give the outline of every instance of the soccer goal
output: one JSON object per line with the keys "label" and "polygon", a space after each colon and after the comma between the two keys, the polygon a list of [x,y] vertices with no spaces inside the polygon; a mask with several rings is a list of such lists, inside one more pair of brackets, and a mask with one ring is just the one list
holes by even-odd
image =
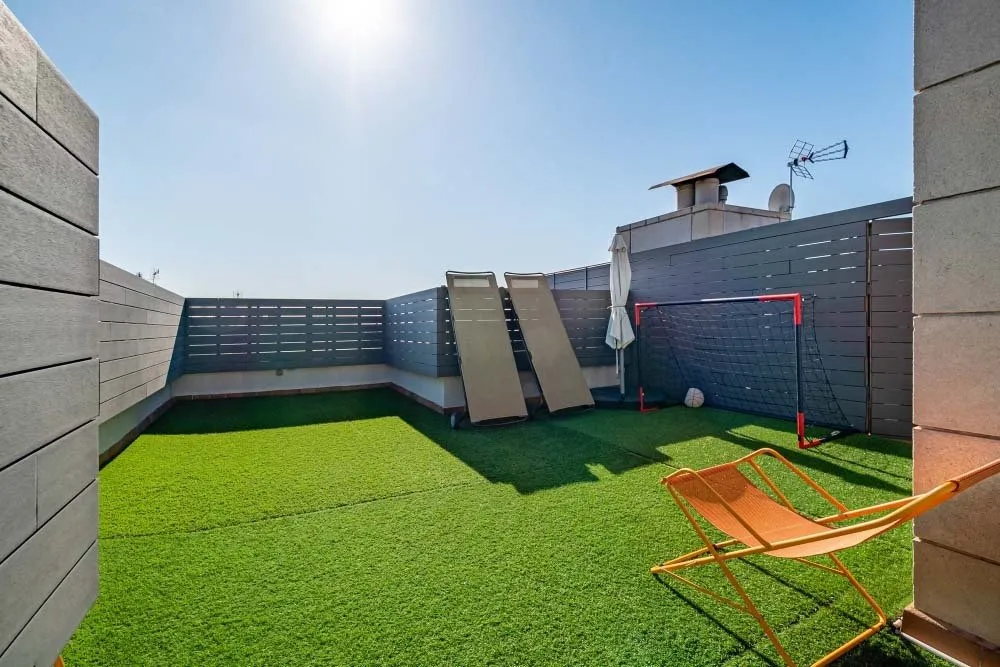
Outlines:
{"label": "soccer goal", "polygon": [[[644,397],[654,392],[672,402],[680,402],[689,388],[699,388],[710,406],[796,421],[799,447],[806,448],[816,446],[844,433],[847,421],[823,369],[813,327],[805,321],[802,295],[796,293],[756,296],[634,304],[637,341],[637,377],[641,410],[645,408]],[[837,428],[821,438],[806,437],[806,418],[812,426]]]}

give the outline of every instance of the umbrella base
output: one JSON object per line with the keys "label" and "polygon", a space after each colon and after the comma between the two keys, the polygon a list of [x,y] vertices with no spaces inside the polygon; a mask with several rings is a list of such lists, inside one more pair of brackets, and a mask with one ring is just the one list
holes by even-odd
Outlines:
{"label": "umbrella base", "polygon": [[[623,397],[618,386],[591,388],[591,393],[594,399],[596,407],[607,409],[620,409],[639,410],[640,406],[638,391],[627,391]],[[646,408],[662,406],[668,403],[666,395],[647,391],[644,397],[644,404]]]}

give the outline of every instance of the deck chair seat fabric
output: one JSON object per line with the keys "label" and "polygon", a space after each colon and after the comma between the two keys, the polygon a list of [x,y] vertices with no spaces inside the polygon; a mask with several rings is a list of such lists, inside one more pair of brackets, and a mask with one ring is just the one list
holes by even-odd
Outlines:
{"label": "deck chair seat fabric", "polygon": [[894,524],[862,532],[821,539],[821,534],[833,532],[833,528],[816,522],[795,512],[776,501],[759,489],[735,465],[721,467],[696,477],[692,475],[677,477],[669,482],[702,517],[720,531],[748,546],[760,546],[761,542],[718,499],[724,500],[768,544],[808,536],[818,536],[816,540],[806,544],[767,551],[768,555],[786,558],[798,558],[816,555],[851,547],[892,528]]}

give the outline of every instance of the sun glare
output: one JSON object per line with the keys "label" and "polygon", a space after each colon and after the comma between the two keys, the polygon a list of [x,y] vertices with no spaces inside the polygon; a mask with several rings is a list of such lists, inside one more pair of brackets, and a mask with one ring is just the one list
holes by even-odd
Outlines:
{"label": "sun glare", "polygon": [[402,31],[402,14],[399,0],[313,0],[312,6],[314,10],[308,18],[315,36],[325,47],[345,54],[353,61],[370,61],[384,58],[391,49],[398,44]]}

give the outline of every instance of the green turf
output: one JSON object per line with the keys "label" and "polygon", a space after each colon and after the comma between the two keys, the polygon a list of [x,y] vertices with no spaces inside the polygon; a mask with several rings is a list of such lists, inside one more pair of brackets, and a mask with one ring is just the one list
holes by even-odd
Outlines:
{"label": "green turf", "polygon": [[[753,621],[693,591],[659,583],[647,573],[651,564],[697,547],[697,538],[656,480],[680,466],[698,467],[731,459],[765,445],[781,450],[849,505],[864,505],[906,495],[910,486],[910,445],[858,435],[802,453],[787,423],[708,409],[670,409],[648,414],[600,411],[497,429],[451,431],[443,418],[388,391],[187,403],[178,405],[101,473],[101,597],[64,653],[68,665],[745,665],[775,663],[778,657]],[[796,659],[808,664],[855,633],[870,619],[845,582],[797,564],[760,557],[735,568]],[[893,615],[911,598],[910,532],[904,528],[844,554],[844,560]],[[929,664],[926,656],[885,631],[846,658],[845,664]],[[794,501],[821,513],[825,508],[815,496],[776,471]],[[723,586],[708,570],[698,578]]]}

